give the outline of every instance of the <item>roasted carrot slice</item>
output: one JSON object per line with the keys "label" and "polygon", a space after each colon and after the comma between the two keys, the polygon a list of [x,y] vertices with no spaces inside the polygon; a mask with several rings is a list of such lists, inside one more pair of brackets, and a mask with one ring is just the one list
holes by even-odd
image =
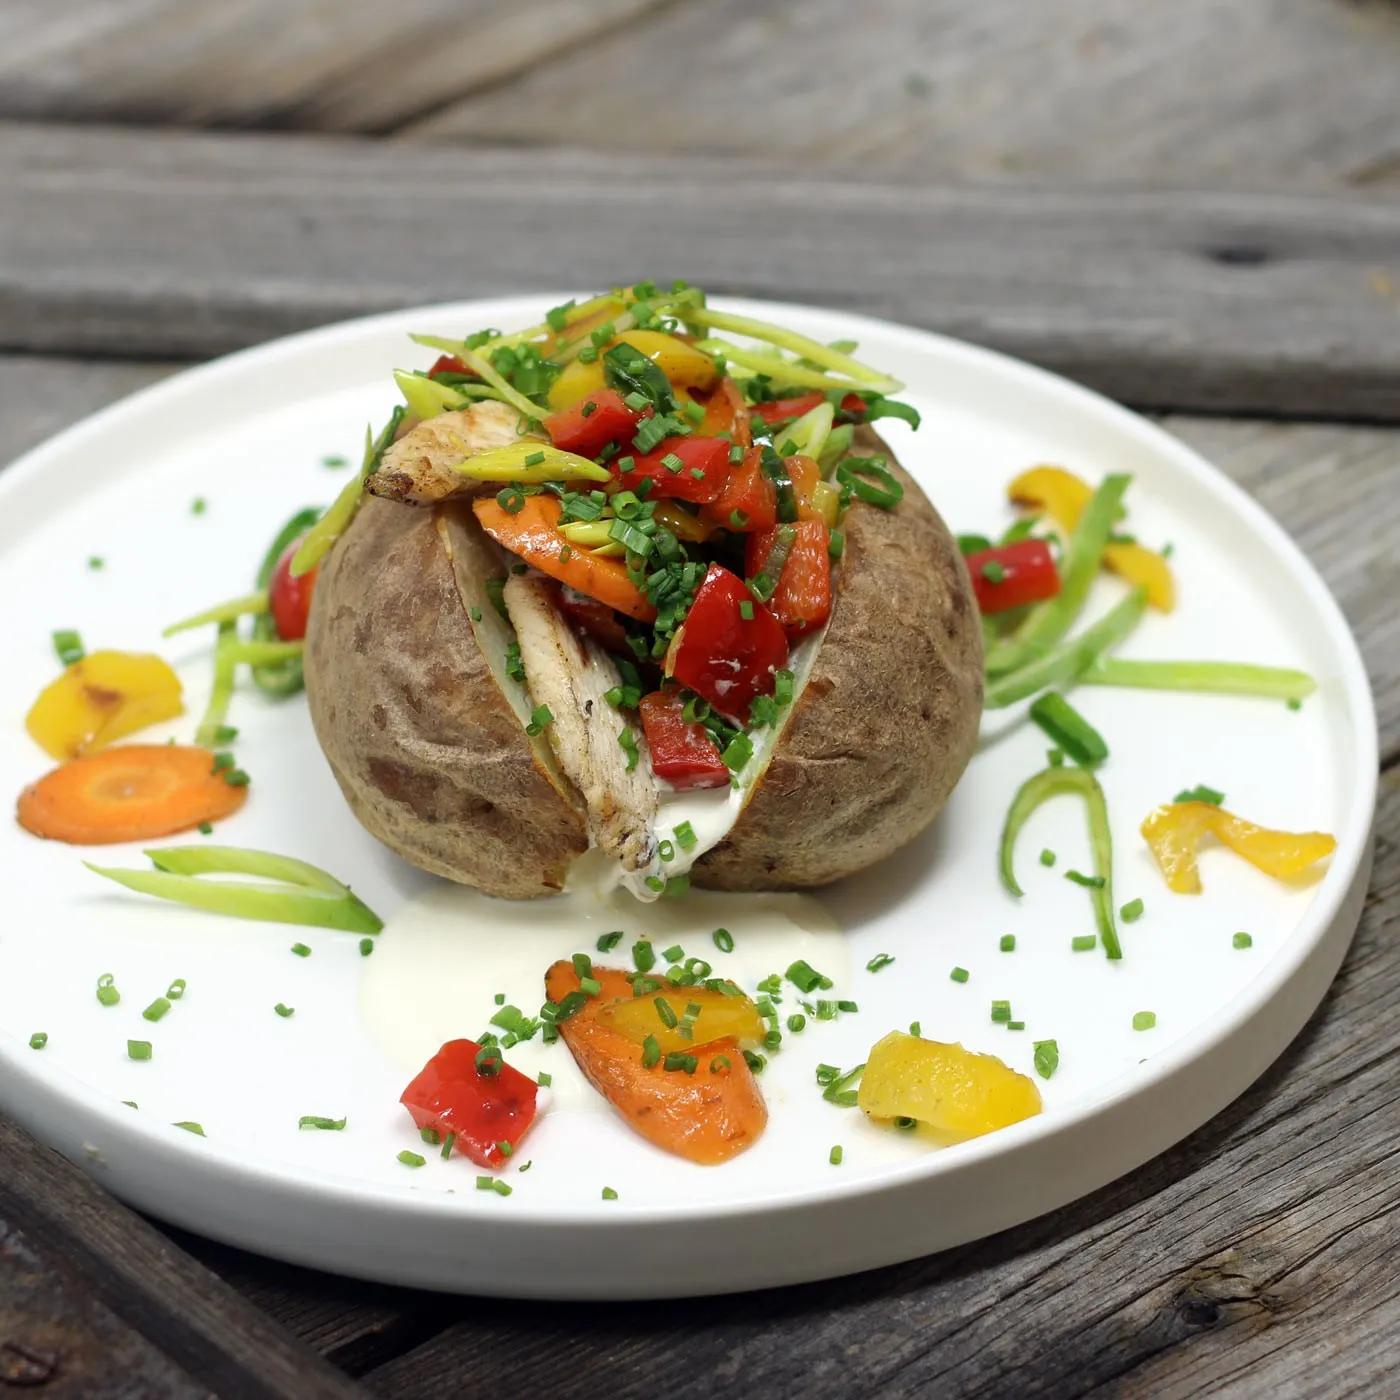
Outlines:
{"label": "roasted carrot slice", "polygon": [[[560,1032],[583,1073],[635,1131],[660,1148],[702,1165],[718,1164],[737,1155],[758,1140],[767,1122],[767,1111],[761,1093],[736,1041],[730,1036],[690,1049],[696,1062],[694,1072],[664,1068],[664,1059],[649,1068],[643,1064],[643,1048],[599,1016],[604,1007],[633,998],[633,987],[623,972],[594,966],[592,973],[603,989],[572,1016],[558,1023]],[[571,962],[559,961],[546,974],[546,995],[556,1004],[580,988],[580,980]]]}
{"label": "roasted carrot slice", "polygon": [[600,556],[573,544],[556,528],[562,507],[557,497],[542,495],[525,496],[519,511],[508,512],[494,496],[475,499],[472,507],[483,528],[495,541],[547,575],[627,615],[645,621],[656,618],[656,610],[629,577],[623,559]]}
{"label": "roasted carrot slice", "polygon": [[201,747],[179,747],[168,745],[131,745],[114,747],[64,763],[22,791],[17,812],[20,824],[36,836],[82,845],[109,844],[164,836],[233,814],[245,802],[247,787],[233,785],[213,769],[212,753]]}

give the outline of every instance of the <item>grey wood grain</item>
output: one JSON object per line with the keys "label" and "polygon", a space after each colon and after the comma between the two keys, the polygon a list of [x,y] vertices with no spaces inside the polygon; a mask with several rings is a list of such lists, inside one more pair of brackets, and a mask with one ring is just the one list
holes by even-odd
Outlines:
{"label": "grey wood grain", "polygon": [[205,354],[361,311],[515,289],[604,285],[643,272],[664,281],[680,275],[717,291],[783,295],[893,316],[1024,355],[1141,406],[1400,419],[1400,203],[1373,198],[1016,187],[927,187],[787,174],[730,161],[674,160],[434,148],[322,138],[187,135],[15,126],[0,131],[0,348],[129,356]]}
{"label": "grey wood grain", "polygon": [[236,5],[195,0],[8,0],[0,9],[0,115],[70,120],[350,130],[371,133],[389,129],[467,92],[488,89],[660,7],[666,0],[529,0],[509,5],[496,0],[398,0],[393,5],[340,0],[240,0]]}
{"label": "grey wood grain", "polygon": [[[62,1351],[74,1376],[95,1333],[115,1315],[138,1339],[122,1333],[124,1351],[150,1371],[149,1389],[138,1373],[127,1390],[68,1390],[67,1394],[177,1395],[195,1393],[187,1377],[218,1394],[270,1400],[350,1397],[357,1393],[332,1368],[132,1212],[119,1205],[78,1169],[0,1116],[0,1241],[12,1237],[27,1257],[10,1256],[42,1278],[56,1274],[77,1295],[65,1324],[62,1312],[50,1324],[50,1344],[38,1342],[44,1319],[30,1317],[12,1340],[26,1351]],[[16,1326],[24,1308],[41,1302],[8,1267],[0,1283],[0,1322]],[[7,1364],[19,1365],[25,1357],[5,1354],[6,1335],[0,1332],[0,1383]],[[164,1359],[136,1350],[142,1336]],[[53,1380],[63,1382],[63,1369],[54,1364]],[[76,1298],[92,1299],[82,1315]]]}
{"label": "grey wood grain", "polygon": [[996,177],[1174,183],[1393,183],[1400,179],[1400,138],[1395,75],[1400,59],[1400,12],[1394,5],[1318,0],[982,0],[866,0],[856,11],[844,0],[717,0],[674,7],[596,41],[583,64],[567,56],[538,65],[507,87],[473,93],[409,129],[411,135],[441,139],[547,144],[564,140],[593,149],[679,154],[700,151],[783,158],[802,167],[857,165],[927,179]]}
{"label": "grey wood grain", "polygon": [[68,120],[276,127],[369,133],[392,131],[457,142],[578,146],[654,154],[723,152],[835,167],[868,166],[921,178],[1035,178],[1203,183],[1243,177],[1258,183],[1400,183],[1394,72],[1400,53],[1400,19],[1393,4],[1322,0],[987,0],[865,0],[857,11],[840,0],[613,0],[520,0],[402,0],[391,6],[360,0],[64,0],[9,0],[0,9],[0,115]]}

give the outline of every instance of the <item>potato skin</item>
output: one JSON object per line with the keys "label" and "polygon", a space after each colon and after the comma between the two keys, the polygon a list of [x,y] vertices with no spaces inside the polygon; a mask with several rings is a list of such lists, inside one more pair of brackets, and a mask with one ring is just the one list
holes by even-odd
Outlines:
{"label": "potato skin", "polygon": [[370,498],[319,569],[306,643],[305,674],[312,719],[319,742],[353,812],[369,832],[418,867],[502,897],[521,898],[558,892],[570,864],[588,845],[583,812],[542,766],[476,640],[455,575],[450,549],[491,548],[473,525],[465,531],[453,508],[414,508]]}
{"label": "potato skin", "polygon": [[982,629],[965,564],[950,532],[932,505],[872,429],[860,428],[854,445],[862,454],[883,453],[906,494],[892,513],[855,499],[844,517],[845,553],[836,580],[831,621],[807,683],[765,772],[730,835],[695,865],[694,884],[724,890],[786,889],[824,885],[876,863],[917,835],[940,810],[972,756],[979,730],[983,691]]}

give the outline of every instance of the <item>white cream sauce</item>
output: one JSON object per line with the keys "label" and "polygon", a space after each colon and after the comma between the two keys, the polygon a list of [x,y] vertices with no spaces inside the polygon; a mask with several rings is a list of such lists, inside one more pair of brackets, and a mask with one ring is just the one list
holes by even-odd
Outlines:
{"label": "white cream sauce", "polygon": [[[534,1017],[545,999],[543,977],[551,962],[585,951],[601,966],[632,968],[631,947],[641,937],[650,937],[658,952],[678,942],[687,956],[705,958],[716,975],[730,978],[752,995],[757,982],[803,958],[842,985],[850,980],[849,957],[842,932],[817,898],[798,894],[729,894],[693,890],[685,898],[642,905],[618,888],[604,895],[584,887],[553,898],[519,902],[494,899],[445,881],[393,914],[365,966],[359,995],[364,1024],[386,1057],[407,1073],[414,1073],[449,1039],[478,1037],[496,1011],[495,994]],[[562,1042],[547,1046],[539,1035],[506,1051],[507,1062],[532,1077],[545,1069],[552,1077],[552,1100],[555,1106],[602,1111],[607,1106],[586,1083]],[[722,953],[712,940],[715,928],[727,928],[736,942],[734,953]],[[621,929],[624,936],[609,954],[596,951],[599,935]]]}

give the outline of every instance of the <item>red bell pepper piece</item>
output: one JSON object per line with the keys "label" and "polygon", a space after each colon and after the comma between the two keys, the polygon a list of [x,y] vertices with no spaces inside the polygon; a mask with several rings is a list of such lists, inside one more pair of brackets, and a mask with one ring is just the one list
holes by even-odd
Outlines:
{"label": "red bell pepper piece", "polygon": [[476,377],[467,365],[455,356],[443,353],[433,364],[428,371],[428,377],[432,379],[443,373],[467,374]]}
{"label": "red bell pepper piece", "polygon": [[[832,596],[828,530],[822,519],[801,519],[793,526],[795,538],[768,606],[790,637],[794,639],[823,625],[831,613]],[[746,552],[746,569],[750,579],[760,573],[773,548],[778,530],[771,529],[748,536]]]}
{"label": "red bell pepper piece", "polygon": [[276,564],[269,585],[269,605],[278,636],[285,641],[303,640],[306,635],[310,607],[318,568],[313,568],[301,576],[293,577],[290,571],[291,561],[301,543],[301,536],[288,545]]}
{"label": "red bell pepper piece", "polygon": [[596,600],[562,585],[557,591],[556,602],[560,610],[578,630],[590,635],[609,651],[630,656],[626,632],[615,610]]}
{"label": "red bell pepper piece", "polygon": [[789,649],[785,632],[766,606],[755,599],[743,581],[719,564],[711,564],[667,656],[667,672],[711,703],[718,712],[744,723],[755,696],[771,694],[775,687],[774,672],[786,665]]}
{"label": "red bell pepper piece", "polygon": [[480,1046],[465,1038],[444,1044],[403,1092],[401,1100],[420,1129],[433,1128],[445,1139],[450,1134],[455,1138],[454,1147],[482,1167],[501,1167],[509,1157],[497,1145],[507,1141],[516,1150],[537,1115],[537,1083],[499,1058],[494,1059],[496,1073],[483,1073],[476,1062]]}
{"label": "red bell pepper piece", "polygon": [[594,392],[578,402],[546,418],[544,425],[555,447],[592,459],[610,442],[629,443],[641,416],[626,405],[621,395],[614,389],[603,389]]}
{"label": "red bell pepper piece", "polygon": [[824,396],[820,391],[815,391],[798,396],[758,403],[752,406],[752,412],[769,425],[800,417],[823,402]]}
{"label": "red bell pepper piece", "polygon": [[[724,439],[683,436],[672,436],[662,440],[652,452],[632,455],[633,468],[617,473],[620,484],[634,491],[645,478],[653,482],[649,499],[671,498],[701,503],[713,502],[721,495],[729,476],[728,456],[731,444]],[[680,467],[673,467],[678,459]]]}
{"label": "red bell pepper piece", "polygon": [[1061,581],[1053,556],[1046,542],[1040,539],[1027,539],[970,554],[966,558],[979,608],[985,614],[997,613],[1052,597],[1060,593]]}
{"label": "red bell pepper piece", "polygon": [[642,697],[639,708],[640,717],[655,773],[677,789],[686,790],[727,786],[730,775],[718,747],[710,733],[702,723],[685,721],[683,714],[684,703],[679,693],[673,690],[659,690]]}
{"label": "red bell pepper piece", "polygon": [[769,528],[777,522],[777,501],[775,487],[761,468],[762,449],[752,447],[745,455],[741,463],[732,469],[724,489],[718,498],[703,508],[702,515],[707,521],[722,528],[741,533]]}
{"label": "red bell pepper piece", "polygon": [[707,398],[692,391],[692,397],[705,405],[705,417],[697,427],[695,432],[700,436],[719,436],[727,433],[735,444],[745,448],[751,445],[752,439],[749,410],[738,387],[732,378],[725,376]]}

